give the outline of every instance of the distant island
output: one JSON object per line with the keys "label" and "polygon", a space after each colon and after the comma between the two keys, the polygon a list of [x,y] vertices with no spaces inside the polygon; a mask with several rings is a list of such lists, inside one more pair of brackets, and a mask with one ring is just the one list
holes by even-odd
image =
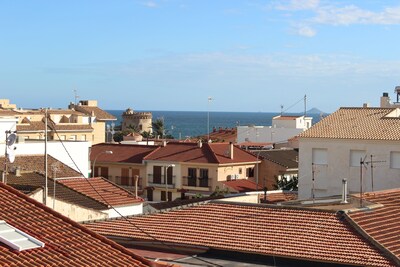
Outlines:
{"label": "distant island", "polygon": [[317,108],[315,108],[315,107],[307,111],[307,114],[327,114],[327,113],[322,111]]}

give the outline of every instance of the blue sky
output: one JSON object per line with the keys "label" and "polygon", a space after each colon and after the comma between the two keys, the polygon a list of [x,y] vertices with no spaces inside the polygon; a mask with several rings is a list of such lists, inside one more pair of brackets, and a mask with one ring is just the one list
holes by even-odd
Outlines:
{"label": "blue sky", "polygon": [[[82,99],[97,99],[103,109],[124,109],[131,107],[136,110],[249,111],[279,111],[282,104],[286,109],[307,94],[309,108],[316,107],[326,112],[331,112],[342,106],[361,106],[365,101],[376,107],[383,92],[388,92],[394,101],[394,87],[400,83],[400,2],[372,0],[349,1],[297,0],[278,1],[194,0],[112,0],[57,1],[43,0],[5,0],[0,2],[0,78],[1,98],[8,98],[20,107],[66,107],[74,98],[74,88]],[[295,112],[304,110],[300,103],[289,110]],[[214,98],[209,104],[208,96]]]}

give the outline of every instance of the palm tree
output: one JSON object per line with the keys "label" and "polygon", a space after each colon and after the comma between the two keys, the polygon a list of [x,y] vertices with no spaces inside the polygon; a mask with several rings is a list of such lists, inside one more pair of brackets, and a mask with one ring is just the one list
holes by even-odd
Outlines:
{"label": "palm tree", "polygon": [[160,136],[158,137],[163,138],[166,132],[165,128],[164,121],[163,117],[159,118],[157,118],[155,122],[152,123],[153,131],[153,133],[155,137]]}

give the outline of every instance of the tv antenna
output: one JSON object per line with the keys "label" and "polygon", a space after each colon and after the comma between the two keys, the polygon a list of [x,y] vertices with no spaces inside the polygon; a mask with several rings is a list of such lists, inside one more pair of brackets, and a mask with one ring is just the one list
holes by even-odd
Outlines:
{"label": "tv antenna", "polygon": [[79,99],[79,95],[77,95],[77,90],[76,89],[72,90],[74,91],[74,104],[77,105],[77,100]]}
{"label": "tv antenna", "polygon": [[371,154],[370,157],[370,161],[366,161],[367,155],[365,155],[364,159],[362,158],[360,158],[360,207],[364,206],[363,205],[362,201],[362,197],[363,185],[362,187],[363,175],[362,168],[363,166],[366,170],[369,163],[371,167],[371,187],[372,191],[374,191],[373,170],[374,167],[375,169],[374,163],[382,163],[387,161],[373,160],[374,155]]}

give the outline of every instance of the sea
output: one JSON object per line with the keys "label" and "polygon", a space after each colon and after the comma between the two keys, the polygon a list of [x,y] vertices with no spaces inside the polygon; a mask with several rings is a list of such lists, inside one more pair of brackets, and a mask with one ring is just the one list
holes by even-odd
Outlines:
{"label": "sea", "polygon": [[[204,135],[212,131],[213,128],[235,128],[238,126],[271,126],[273,117],[281,114],[278,112],[223,112],[189,111],[145,111],[148,112],[152,112],[153,122],[159,118],[163,119],[166,131],[166,134],[170,134],[176,139],[182,139]],[[115,126],[121,126],[123,110],[105,110],[116,117],[118,121],[114,122]],[[307,114],[307,116],[313,117],[313,124],[317,123],[321,118],[320,114]],[[283,115],[303,115],[298,113],[286,113]]]}

